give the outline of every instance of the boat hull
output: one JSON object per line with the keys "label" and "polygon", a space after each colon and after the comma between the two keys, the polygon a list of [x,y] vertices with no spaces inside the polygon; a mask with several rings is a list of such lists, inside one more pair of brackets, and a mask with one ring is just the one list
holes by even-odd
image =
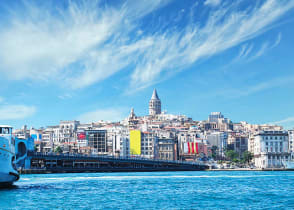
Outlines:
{"label": "boat hull", "polygon": [[19,179],[19,176],[17,174],[1,173],[0,171],[0,187],[4,187],[12,185],[13,183]]}
{"label": "boat hull", "polygon": [[13,182],[17,181],[19,179],[19,175],[18,173],[13,166],[12,159],[13,161],[14,154],[8,150],[3,148],[4,147],[0,147],[0,186],[5,186],[13,184]]}

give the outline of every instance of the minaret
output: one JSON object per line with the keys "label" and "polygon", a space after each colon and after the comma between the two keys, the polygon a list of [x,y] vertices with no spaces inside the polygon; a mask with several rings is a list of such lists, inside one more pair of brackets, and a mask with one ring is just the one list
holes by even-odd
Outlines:
{"label": "minaret", "polygon": [[158,96],[157,93],[156,89],[154,89],[151,99],[149,102],[149,115],[155,116],[153,115],[161,114],[161,101]]}

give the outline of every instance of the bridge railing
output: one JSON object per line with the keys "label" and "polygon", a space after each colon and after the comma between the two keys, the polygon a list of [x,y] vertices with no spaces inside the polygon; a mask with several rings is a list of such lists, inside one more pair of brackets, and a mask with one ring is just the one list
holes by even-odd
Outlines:
{"label": "bridge railing", "polygon": [[186,161],[172,160],[152,159],[145,158],[141,157],[125,157],[117,156],[101,155],[97,155],[77,154],[71,153],[65,154],[51,153],[47,153],[35,152],[29,151],[27,155],[32,157],[35,156],[42,156],[46,157],[51,156],[63,158],[63,157],[66,158],[70,157],[71,158],[96,158],[103,159],[122,160],[129,160],[148,161],[165,163],[178,164],[197,165],[203,165],[203,163],[201,163],[198,161],[192,162]]}

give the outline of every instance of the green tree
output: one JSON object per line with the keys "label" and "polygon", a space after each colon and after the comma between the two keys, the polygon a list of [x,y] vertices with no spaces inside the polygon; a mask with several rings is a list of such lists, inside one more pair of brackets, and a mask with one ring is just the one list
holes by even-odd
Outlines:
{"label": "green tree", "polygon": [[211,150],[213,160],[214,159],[216,159],[217,153],[217,151],[218,147],[214,145],[215,146],[212,146]]}
{"label": "green tree", "polygon": [[246,150],[243,154],[243,158],[244,162],[249,163],[250,163],[250,162],[253,158],[253,154],[251,152],[247,151]]}
{"label": "green tree", "polygon": [[237,159],[238,155],[234,150],[228,150],[225,152],[225,156],[231,161],[235,159]]}
{"label": "green tree", "polygon": [[58,153],[62,153],[63,151],[61,147],[59,145],[57,148],[56,146],[55,152]]}

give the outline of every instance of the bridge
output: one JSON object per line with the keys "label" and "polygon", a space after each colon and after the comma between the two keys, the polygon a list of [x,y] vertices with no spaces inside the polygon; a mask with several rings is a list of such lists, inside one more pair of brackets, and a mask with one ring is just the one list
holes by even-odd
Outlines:
{"label": "bridge", "polygon": [[106,156],[92,155],[70,154],[42,153],[29,152],[28,151],[26,159],[26,169],[29,169],[22,172],[27,173],[62,173],[85,172],[119,172],[152,171],[193,171],[206,170],[209,166],[205,164],[198,162],[170,161],[165,160],[149,159],[134,157],[124,157]]}

